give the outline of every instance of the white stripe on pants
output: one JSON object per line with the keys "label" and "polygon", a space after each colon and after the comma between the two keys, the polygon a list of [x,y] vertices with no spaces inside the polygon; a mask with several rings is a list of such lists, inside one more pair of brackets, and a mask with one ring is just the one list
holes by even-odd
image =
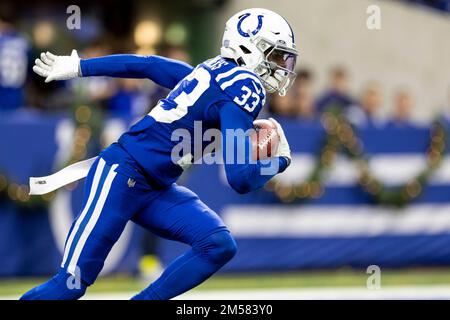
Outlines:
{"label": "white stripe on pants", "polygon": [[94,228],[99,218],[104,206],[105,202],[110,190],[112,183],[114,179],[117,174],[115,171],[118,165],[116,164],[111,166],[103,186],[101,193],[97,202],[96,202],[94,210],[82,234],[77,243],[73,254],[68,266],[68,273],[75,274],[76,267],[83,248],[90,234]]}
{"label": "white stripe on pants", "polygon": [[100,158],[96,169],[91,188],[90,193],[86,205],[85,205],[81,214],[77,220],[74,227],[71,232],[66,244],[62,263],[60,267],[64,267],[71,247],[75,236],[79,228],[81,223],[85,217],[91,205],[96,193],[98,187],[99,181],[106,163],[102,158]]}

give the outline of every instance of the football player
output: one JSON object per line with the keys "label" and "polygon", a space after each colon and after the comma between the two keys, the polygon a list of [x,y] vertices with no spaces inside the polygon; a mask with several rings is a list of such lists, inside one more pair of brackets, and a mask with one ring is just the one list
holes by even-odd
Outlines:
{"label": "football player", "polygon": [[[223,146],[227,145],[225,130],[246,130],[251,128],[266,99],[266,92],[285,94],[295,79],[294,69],[298,52],[295,45],[293,31],[286,20],[274,12],[263,9],[247,9],[236,14],[227,21],[220,55],[200,64],[194,68],[184,63],[156,56],[116,55],[82,60],[74,50],[70,56],[59,56],[46,52],[37,60],[33,71],[46,78],[46,82],[80,77],[103,76],[130,78],[148,78],[160,85],[172,90],[165,99],[160,100],[154,109],[123,134],[118,141],[102,151],[90,168],[87,175],[83,208],[73,223],[68,235],[60,271],[50,280],[24,294],[22,299],[79,299],[96,279],[110,250],[121,234],[126,224],[130,220],[162,237],[188,244],[191,248],[168,266],[159,278],[132,299],[170,299],[200,284],[226,264],[236,253],[236,243],[221,219],[190,190],[175,183],[183,171],[182,162],[172,160],[171,152],[177,142],[170,138],[176,129],[184,129],[193,134],[194,122],[201,121],[203,130],[214,128],[221,129]],[[245,163],[225,162],[224,166],[229,185],[239,193],[246,193],[261,187],[276,174],[285,170],[291,161],[290,148],[280,125],[272,119],[281,140],[276,153],[269,164],[258,161],[250,161],[250,138],[245,139],[244,145],[235,144],[233,152],[245,156]],[[80,288],[68,288],[67,280],[78,275],[81,280]],[[272,174],[262,174],[264,166],[275,163],[277,170]],[[223,158],[227,159],[227,148],[223,147]]]}

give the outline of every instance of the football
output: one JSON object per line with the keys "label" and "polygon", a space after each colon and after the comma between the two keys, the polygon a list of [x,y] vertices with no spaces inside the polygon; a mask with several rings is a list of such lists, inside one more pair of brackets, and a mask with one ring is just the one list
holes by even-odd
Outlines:
{"label": "football", "polygon": [[272,121],[265,119],[254,120],[253,125],[254,131],[251,135],[252,149],[252,154],[253,160],[261,160],[266,159],[272,157],[275,153],[278,147],[279,141],[279,137],[276,126]]}

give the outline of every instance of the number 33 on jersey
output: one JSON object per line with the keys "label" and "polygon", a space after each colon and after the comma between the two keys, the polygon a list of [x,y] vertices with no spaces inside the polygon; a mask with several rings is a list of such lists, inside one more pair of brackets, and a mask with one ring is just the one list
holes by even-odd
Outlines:
{"label": "number 33 on jersey", "polygon": [[[247,69],[238,66],[230,60],[226,60],[219,56],[199,65],[195,70],[175,87],[166,99],[161,100],[149,115],[159,122],[169,123],[179,120],[188,114],[190,108],[206,108],[221,101],[227,100],[231,100],[251,115],[255,120],[265,102],[265,90],[258,77],[253,73]],[[203,96],[208,97],[208,100],[200,102]],[[199,110],[192,110],[194,115]],[[210,120],[197,118],[196,120]]]}
{"label": "number 33 on jersey", "polygon": [[191,136],[194,136],[194,126],[196,122],[201,122],[203,131],[212,128],[221,129],[220,112],[224,106],[238,108],[229,112],[242,110],[249,118],[249,127],[258,115],[265,101],[265,90],[259,78],[253,73],[244,68],[238,66],[231,60],[227,60],[219,56],[197,66],[190,74],[180,81],[165,99],[160,100],[153,110],[145,117],[138,122],[118,140],[124,147],[143,168],[152,175],[157,182],[162,185],[168,185],[176,180],[182,172],[182,168],[172,161],[171,152],[178,141],[170,138],[172,133],[178,129],[187,130]]}

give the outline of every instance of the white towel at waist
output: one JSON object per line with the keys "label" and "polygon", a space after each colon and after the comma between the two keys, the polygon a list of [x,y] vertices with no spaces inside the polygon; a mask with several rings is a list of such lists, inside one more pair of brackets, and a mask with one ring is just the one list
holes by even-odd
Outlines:
{"label": "white towel at waist", "polygon": [[90,168],[96,159],[98,157],[94,157],[89,159],[78,162],[68,166],[57,172],[51,175],[42,177],[30,177],[29,183],[30,185],[30,195],[40,195],[44,194],[49,193],[61,187],[86,177]]}

